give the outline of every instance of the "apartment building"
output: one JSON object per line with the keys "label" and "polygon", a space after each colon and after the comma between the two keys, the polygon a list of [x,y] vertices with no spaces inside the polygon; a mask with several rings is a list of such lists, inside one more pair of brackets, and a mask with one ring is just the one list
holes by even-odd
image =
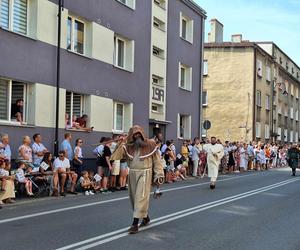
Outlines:
{"label": "apartment building", "polygon": [[223,140],[240,141],[249,141],[253,140],[266,142],[271,141],[289,142],[291,143],[299,141],[299,103],[300,69],[274,42],[252,42],[243,40],[241,34],[233,35],[230,42],[223,42],[223,24],[214,18],[211,22],[211,31],[208,42],[205,44],[204,57],[203,114],[203,119],[211,121],[212,125],[211,129],[207,131],[203,130],[203,136],[209,136],[214,135]]}
{"label": "apartment building", "polygon": [[[100,1],[96,0],[82,1],[65,0],[62,13],[61,52],[61,75],[59,117],[59,136],[61,141],[65,132],[65,116],[80,116],[86,113],[89,117],[89,126],[94,126],[94,132],[88,134],[78,130],[71,130],[74,138],[83,138],[86,144],[98,143],[100,137],[126,132],[134,123],[144,127],[149,136],[161,131],[166,138],[180,139],[199,135],[201,126],[199,107],[200,100],[201,78],[203,39],[205,12],[191,0],[110,0]],[[57,20],[58,6],[56,0],[0,0],[0,132],[9,134],[11,138],[11,145],[15,150],[21,143],[22,135],[44,134],[44,143],[49,149],[53,148],[55,125],[56,93],[56,78]],[[19,99],[24,99],[23,118],[25,123],[21,126],[11,114],[12,105]],[[86,157],[91,157],[91,146],[86,145],[84,149]]]}

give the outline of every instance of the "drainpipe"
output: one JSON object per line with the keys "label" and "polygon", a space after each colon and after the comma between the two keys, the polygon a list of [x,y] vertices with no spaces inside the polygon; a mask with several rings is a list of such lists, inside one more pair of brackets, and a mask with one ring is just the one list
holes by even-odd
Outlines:
{"label": "drainpipe", "polygon": [[200,89],[199,106],[199,138],[202,138],[202,128],[203,120],[202,122],[203,114],[202,99],[203,87],[204,83],[203,78],[203,69],[204,67],[203,63],[204,59],[204,47],[205,25],[205,20],[206,19],[202,18],[202,28],[201,45],[201,50],[202,48],[201,55],[201,60],[200,77]]}
{"label": "drainpipe", "polygon": [[257,68],[257,49],[254,45],[254,74],[253,89],[254,93],[253,94],[253,122],[252,127],[253,135],[252,139],[253,141],[256,140],[256,86]]}
{"label": "drainpipe", "polygon": [[59,99],[60,91],[60,58],[61,38],[61,17],[63,5],[63,1],[65,0],[58,0],[58,31],[57,36],[58,34],[57,47],[57,58],[56,67],[57,65],[56,74],[56,111],[55,128],[55,132],[54,151],[54,155],[57,156],[58,156],[59,143],[58,137],[59,123],[59,109],[60,97]]}

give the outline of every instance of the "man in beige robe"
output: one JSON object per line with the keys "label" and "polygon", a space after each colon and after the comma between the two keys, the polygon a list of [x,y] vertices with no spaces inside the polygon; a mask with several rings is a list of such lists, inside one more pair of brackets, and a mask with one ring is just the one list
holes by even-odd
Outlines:
{"label": "man in beige robe", "polygon": [[216,139],[215,137],[211,137],[211,143],[207,144],[205,144],[203,148],[207,153],[208,176],[209,177],[211,178],[210,188],[213,189],[215,188],[216,183],[218,175],[219,170],[219,166],[222,158],[224,155],[224,149],[222,145],[223,144],[218,144],[216,143]]}
{"label": "man in beige robe", "polygon": [[129,131],[126,143],[124,141],[120,142],[111,157],[111,160],[116,160],[127,159],[129,168],[129,176],[128,180],[129,194],[133,210],[133,221],[132,225],[128,230],[131,235],[138,232],[139,225],[138,224],[141,218],[142,220],[140,227],[149,225],[150,220],[148,212],[151,188],[152,183],[157,185],[163,182],[164,176],[163,166],[160,157],[155,141],[146,138],[143,128],[137,125],[132,127]]}

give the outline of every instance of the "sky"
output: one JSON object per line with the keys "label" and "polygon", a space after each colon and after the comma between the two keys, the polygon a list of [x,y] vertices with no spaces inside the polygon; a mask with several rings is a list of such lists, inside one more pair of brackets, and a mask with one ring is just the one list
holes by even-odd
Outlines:
{"label": "sky", "polygon": [[300,67],[300,0],[193,0],[207,12],[207,17],[205,30],[207,42],[207,34],[210,30],[210,25],[208,21],[213,18],[217,18],[224,26],[224,41],[230,41],[232,34],[243,34],[243,40],[258,41],[272,41],[276,44]]}

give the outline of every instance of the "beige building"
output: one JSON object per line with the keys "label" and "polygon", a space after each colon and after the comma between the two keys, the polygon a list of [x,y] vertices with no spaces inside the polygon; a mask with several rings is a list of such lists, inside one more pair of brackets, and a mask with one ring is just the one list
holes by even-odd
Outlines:
{"label": "beige building", "polygon": [[246,141],[255,140],[266,141],[299,142],[299,101],[300,69],[277,45],[272,42],[251,42],[242,40],[242,35],[233,35],[231,42],[223,42],[223,26],[218,20],[214,19],[211,22],[211,33],[209,33],[209,43],[205,43],[204,58],[203,114],[203,120],[209,120],[213,126],[207,131],[203,130],[203,136],[216,136],[223,141],[227,140],[234,141]]}

